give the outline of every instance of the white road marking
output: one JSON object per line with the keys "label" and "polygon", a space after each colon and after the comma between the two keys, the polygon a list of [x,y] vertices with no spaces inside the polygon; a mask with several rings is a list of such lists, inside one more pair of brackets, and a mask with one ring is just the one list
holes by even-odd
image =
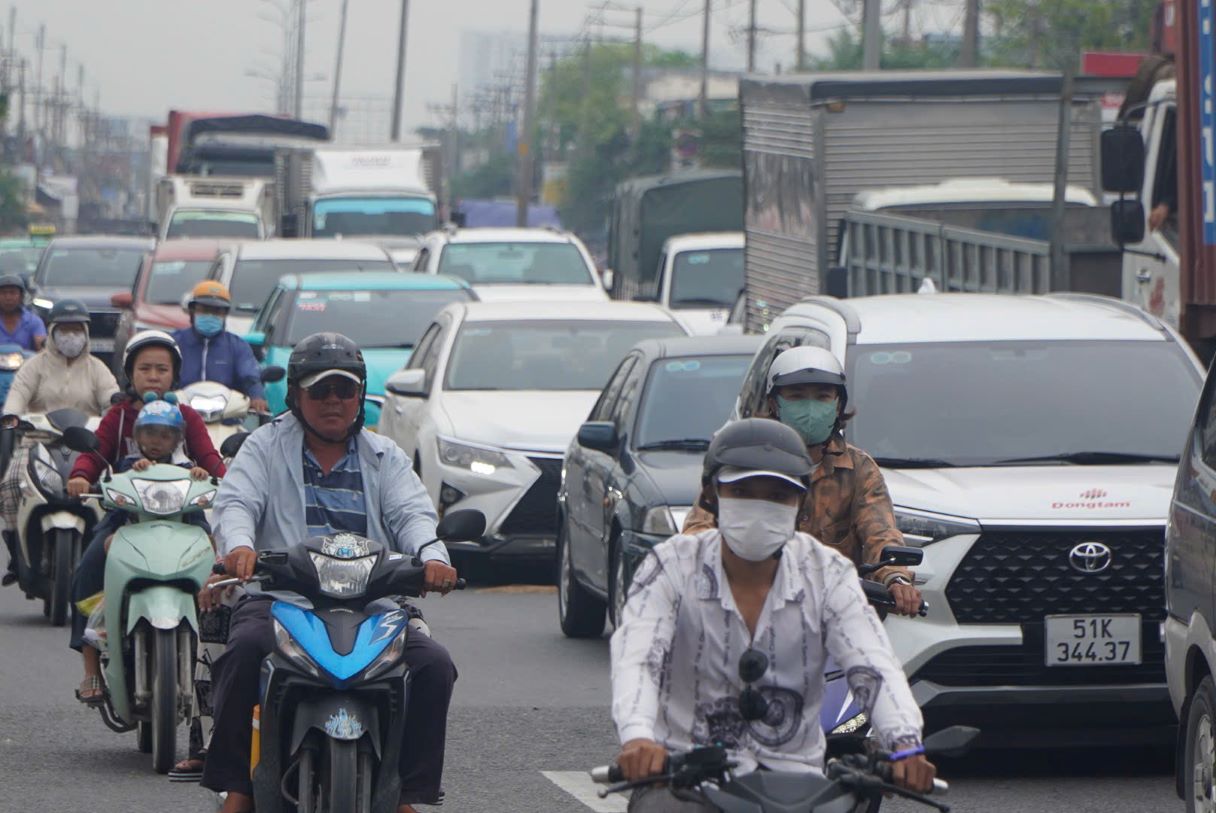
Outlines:
{"label": "white road marking", "polygon": [[542,775],[585,806],[596,813],[626,813],[628,806],[628,794],[615,794],[603,799],[599,798],[598,790],[602,787],[593,782],[586,771],[541,771]]}

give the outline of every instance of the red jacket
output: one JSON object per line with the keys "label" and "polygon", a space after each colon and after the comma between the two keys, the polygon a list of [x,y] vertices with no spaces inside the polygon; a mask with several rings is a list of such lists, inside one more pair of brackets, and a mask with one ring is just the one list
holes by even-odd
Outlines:
{"label": "red jacket", "polygon": [[[96,454],[79,454],[70,476],[83,478],[91,483],[96,482],[105,468],[103,460],[115,467],[124,456],[139,453],[132,440],[134,424],[143,405],[142,401],[129,399],[111,407],[102,418],[95,433],[100,444]],[[226,469],[212,442],[205,423],[199,414],[187,405],[179,405],[185,421],[184,439],[186,455],[199,466],[207,470],[211,475],[221,477],[226,473]]]}

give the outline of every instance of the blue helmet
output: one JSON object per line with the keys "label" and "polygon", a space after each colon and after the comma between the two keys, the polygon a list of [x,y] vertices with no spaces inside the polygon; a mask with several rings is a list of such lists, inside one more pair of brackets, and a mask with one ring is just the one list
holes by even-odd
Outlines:
{"label": "blue helmet", "polygon": [[165,400],[157,399],[154,393],[149,393],[150,398],[145,398],[146,404],[141,410],[134,424],[135,430],[148,426],[165,426],[180,432],[184,432],[184,418],[180,409],[175,400]]}

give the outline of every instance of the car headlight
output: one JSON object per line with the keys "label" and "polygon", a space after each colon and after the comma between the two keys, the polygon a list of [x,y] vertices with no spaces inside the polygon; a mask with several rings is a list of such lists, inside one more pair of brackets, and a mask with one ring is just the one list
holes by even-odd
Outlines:
{"label": "car headlight", "polygon": [[191,397],[188,405],[201,415],[205,422],[212,422],[223,416],[228,404],[228,399],[222,395],[200,396]]}
{"label": "car headlight", "polygon": [[690,511],[691,507],[679,507],[657,506],[648,509],[644,516],[641,529],[644,533],[668,537],[679,534]]}
{"label": "car headlight", "polygon": [[904,536],[905,545],[920,547],[954,536],[977,534],[982,530],[978,522],[971,519],[930,513],[901,508],[897,508],[895,512],[897,527]]}
{"label": "car headlight", "polygon": [[389,644],[381,654],[376,657],[364,672],[364,679],[371,679],[387,671],[400,662],[404,655],[404,650],[408,632],[403,629]]}
{"label": "car headlight", "polygon": [[294,665],[309,675],[315,677],[321,677],[320,668],[288,632],[277,619],[273,619],[273,623],[276,646],[279,653]]}
{"label": "car headlight", "polygon": [[865,712],[861,712],[855,716],[845,721],[831,730],[830,735],[841,735],[854,733],[864,728],[868,722],[868,718]]}
{"label": "car headlight", "polygon": [[160,481],[141,479],[135,479],[131,481],[140,499],[144,510],[151,514],[164,515],[178,513],[183,509],[190,486],[189,480]]}
{"label": "car headlight", "polygon": [[374,555],[352,559],[340,558],[310,551],[309,555],[316,570],[320,592],[324,595],[335,598],[348,598],[358,596],[364,593],[376,559]]}
{"label": "car headlight", "polygon": [[440,438],[438,442],[438,452],[441,461],[448,465],[466,469],[474,473],[485,476],[493,475],[499,468],[509,468],[511,464],[506,455],[498,451],[483,447],[473,446]]}
{"label": "car headlight", "polygon": [[38,309],[49,311],[54,307],[54,301],[45,298],[35,297],[32,301],[33,306]]}
{"label": "car headlight", "polygon": [[9,353],[5,354],[0,354],[0,371],[14,371],[20,368],[24,361],[24,356],[20,353]]}

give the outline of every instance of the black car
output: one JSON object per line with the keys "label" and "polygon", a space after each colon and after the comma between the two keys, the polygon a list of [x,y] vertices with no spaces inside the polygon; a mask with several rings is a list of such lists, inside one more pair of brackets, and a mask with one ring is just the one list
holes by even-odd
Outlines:
{"label": "black car", "polygon": [[154,247],[154,241],[147,238],[88,236],[56,237],[45,249],[31,283],[34,310],[45,320],[55,302],[64,299],[78,299],[89,309],[91,350],[107,361],[114,350],[114,339],[122,311],[111,303],[111,297],[118,292],[130,292],[144,258]]}
{"label": "black car", "polygon": [[702,458],[713,434],[728,420],[746,370],[760,344],[760,337],[718,336],[648,340],[637,344],[620,363],[566,455],[558,503],[557,575],[562,630],[569,637],[594,637],[602,633],[606,611],[617,624],[634,566],[654,545],[677,533],[699,493]]}

